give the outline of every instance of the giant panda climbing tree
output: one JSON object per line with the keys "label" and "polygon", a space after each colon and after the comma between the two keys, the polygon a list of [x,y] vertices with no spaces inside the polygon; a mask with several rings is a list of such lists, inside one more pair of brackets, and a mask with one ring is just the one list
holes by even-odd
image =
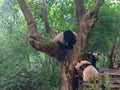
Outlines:
{"label": "giant panda climbing tree", "polygon": [[[74,66],[77,61],[77,60],[81,60],[83,57],[83,55],[86,50],[88,42],[89,37],[92,31],[92,29],[97,19],[98,13],[99,10],[104,0],[96,0],[96,3],[92,10],[88,12],[85,8],[84,5],[84,0],[74,0],[75,9],[76,13],[76,19],[78,27],[78,32],[77,41],[75,46],[72,52],[72,55],[68,55],[66,56],[70,58],[66,58],[65,53],[61,50],[57,44],[53,43],[48,40],[47,40],[38,32],[36,24],[34,19],[32,15],[25,2],[25,0],[18,0],[19,4],[27,22],[28,30],[28,35],[29,41],[33,48],[37,49],[36,50],[44,52],[49,55],[55,58],[59,61],[60,65],[61,75],[61,90],[73,90],[73,83],[72,85],[73,80],[74,70]],[[52,38],[56,35],[55,31],[51,28],[48,22],[46,6],[46,1],[44,0],[42,0],[43,10],[41,17],[44,23],[46,30],[46,31],[51,37]],[[70,61],[69,63],[66,61]],[[71,60],[68,60],[69,59]]]}

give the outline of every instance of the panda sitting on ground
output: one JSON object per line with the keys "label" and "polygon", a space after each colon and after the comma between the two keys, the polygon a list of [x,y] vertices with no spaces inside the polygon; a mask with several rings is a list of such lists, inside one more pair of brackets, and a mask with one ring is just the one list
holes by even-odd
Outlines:
{"label": "panda sitting on ground", "polygon": [[83,61],[77,62],[77,64],[75,66],[75,73],[74,80],[73,85],[74,83],[74,89],[72,90],[78,90],[78,85],[79,79],[81,84],[84,82],[90,81],[94,81],[98,79],[98,71],[97,70],[89,61],[85,60]]}
{"label": "panda sitting on ground", "polygon": [[73,49],[73,47],[76,42],[76,38],[77,34],[76,33],[69,30],[68,30],[64,32],[62,32],[60,33],[53,38],[52,42],[54,42],[58,44],[60,48],[64,50],[68,50]]}
{"label": "panda sitting on ground", "polygon": [[100,58],[100,57],[99,53],[91,53],[89,52],[84,54],[85,60],[83,61],[77,62],[77,64],[75,66],[75,70],[74,83],[73,81],[74,86],[74,90],[77,90],[78,89],[78,85],[79,79],[81,84],[83,83],[81,82],[92,81],[93,81],[97,79],[98,79],[98,72],[96,66],[96,60],[97,62]]}
{"label": "panda sitting on ground", "polygon": [[98,73],[98,72],[94,66],[88,61],[84,60],[85,61],[81,61],[76,64],[75,69],[79,71],[79,69],[83,70],[83,81],[90,81],[88,80],[93,81],[96,79],[97,79]]}

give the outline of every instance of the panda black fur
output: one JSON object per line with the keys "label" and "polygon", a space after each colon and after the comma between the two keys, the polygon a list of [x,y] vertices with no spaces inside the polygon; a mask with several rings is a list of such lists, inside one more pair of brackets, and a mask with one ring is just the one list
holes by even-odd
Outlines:
{"label": "panda black fur", "polygon": [[83,61],[78,62],[75,66],[75,70],[74,83],[73,81],[74,85],[74,90],[78,90],[78,82],[79,80],[83,82],[89,81],[93,81],[97,79],[98,79],[98,71],[97,70],[89,61],[85,60]]}
{"label": "panda black fur", "polygon": [[65,50],[68,49],[66,50],[73,49],[73,47],[76,42],[76,38],[77,34],[76,33],[69,30],[66,30],[68,31],[62,32],[60,33],[53,38],[52,42],[58,43],[58,45],[59,45],[61,49]]}
{"label": "panda black fur", "polygon": [[98,53],[92,53],[92,54],[89,52],[85,54],[85,59],[91,62],[94,67],[96,68],[96,60],[97,62],[100,58],[100,54]]}

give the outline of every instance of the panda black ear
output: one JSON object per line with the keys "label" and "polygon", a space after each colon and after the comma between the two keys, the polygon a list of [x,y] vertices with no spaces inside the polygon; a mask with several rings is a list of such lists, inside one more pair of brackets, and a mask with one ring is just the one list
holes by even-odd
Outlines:
{"label": "panda black ear", "polygon": [[98,52],[97,55],[100,55]]}

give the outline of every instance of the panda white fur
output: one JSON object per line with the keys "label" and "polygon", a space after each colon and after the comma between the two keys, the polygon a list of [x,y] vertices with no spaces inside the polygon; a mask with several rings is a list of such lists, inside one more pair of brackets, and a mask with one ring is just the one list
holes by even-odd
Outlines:
{"label": "panda white fur", "polygon": [[96,58],[94,59],[99,60],[100,58],[100,54],[98,53],[92,53],[92,55]]}
{"label": "panda white fur", "polygon": [[76,38],[77,34],[76,33],[69,30],[68,30],[64,32],[62,32],[60,33],[53,38],[52,42],[58,43],[57,44],[61,47],[59,48],[66,49],[73,49],[73,47],[76,42]]}
{"label": "panda white fur", "polygon": [[85,64],[89,64],[86,68],[85,66],[85,69],[83,71],[83,81],[93,81],[97,79],[98,77],[98,72],[94,66],[93,65],[89,65],[92,64],[88,61],[84,60],[85,61],[81,61],[76,64],[75,69],[78,70],[79,70],[82,65]]}

